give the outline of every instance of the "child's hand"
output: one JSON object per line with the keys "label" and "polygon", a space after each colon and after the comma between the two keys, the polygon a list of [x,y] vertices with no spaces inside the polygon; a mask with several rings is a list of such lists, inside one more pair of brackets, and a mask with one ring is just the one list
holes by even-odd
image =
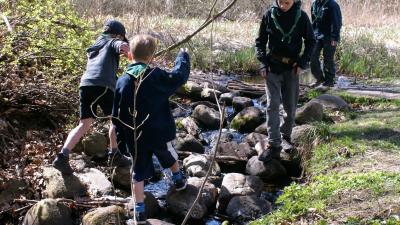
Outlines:
{"label": "child's hand", "polygon": [[127,43],[123,43],[120,47],[120,54],[124,55],[124,56],[128,57],[129,49],[129,45]]}
{"label": "child's hand", "polygon": [[188,48],[182,48],[181,47],[180,52],[184,52],[188,53]]}

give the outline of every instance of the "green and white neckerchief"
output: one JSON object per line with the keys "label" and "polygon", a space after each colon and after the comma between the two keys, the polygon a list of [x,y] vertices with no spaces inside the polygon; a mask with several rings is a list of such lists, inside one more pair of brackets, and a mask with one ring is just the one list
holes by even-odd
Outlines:
{"label": "green and white neckerchief", "polygon": [[281,41],[284,42],[287,38],[287,44],[291,43],[292,36],[291,36],[293,32],[296,27],[299,20],[300,20],[301,14],[301,9],[297,9],[297,11],[294,23],[290,30],[286,33],[280,25],[277,18],[276,13],[277,15],[277,8],[273,7],[271,12],[271,16],[275,25],[275,27],[279,30],[283,37],[282,37]]}
{"label": "green and white neckerchief", "polygon": [[312,23],[321,19],[322,19],[323,13],[324,8],[326,4],[327,4],[329,0],[324,0],[321,6],[319,8],[317,5],[319,0],[315,0],[312,6],[312,14],[314,17],[314,21],[313,19]]}

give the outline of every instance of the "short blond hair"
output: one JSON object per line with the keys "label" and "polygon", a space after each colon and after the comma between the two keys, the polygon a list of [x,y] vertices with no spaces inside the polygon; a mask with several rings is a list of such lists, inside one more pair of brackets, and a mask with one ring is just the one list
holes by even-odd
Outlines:
{"label": "short blond hair", "polygon": [[156,40],[155,38],[149,35],[145,34],[142,34],[134,36],[130,43],[130,51],[132,55],[133,59],[137,60],[146,61],[150,61],[152,57],[153,57],[157,47]]}

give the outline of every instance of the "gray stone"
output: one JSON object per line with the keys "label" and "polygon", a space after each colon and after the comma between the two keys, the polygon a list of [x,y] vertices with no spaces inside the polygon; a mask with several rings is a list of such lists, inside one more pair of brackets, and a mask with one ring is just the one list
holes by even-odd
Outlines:
{"label": "gray stone", "polygon": [[249,143],[249,145],[253,147],[258,143],[261,141],[262,141],[268,138],[266,135],[254,132],[252,133],[251,133],[245,136],[243,140],[244,141],[248,143]]}
{"label": "gray stone", "polygon": [[279,161],[274,159],[266,163],[263,162],[258,160],[258,156],[253,156],[255,157],[250,158],[246,166],[246,173],[250,175],[257,176],[258,176],[264,180],[267,181],[273,180],[280,177],[288,175],[287,174],[286,170],[283,166]]}
{"label": "gray stone", "polygon": [[218,129],[218,128],[220,124],[219,112],[215,110],[204,105],[197,105],[192,114],[192,117],[197,121],[203,126],[208,129]]}
{"label": "gray stone", "polygon": [[87,169],[86,169],[80,173],[76,173],[76,176],[80,179],[81,183],[85,185],[87,187],[89,194],[93,197],[100,197],[104,195],[110,194],[112,191],[112,185],[111,183],[106,176],[106,175],[97,169],[93,168],[89,168]]}
{"label": "gray stone", "polygon": [[249,133],[254,131],[263,121],[263,116],[261,110],[255,107],[249,107],[244,109],[239,113],[235,116],[231,123],[231,128],[237,130],[242,133]]}
{"label": "gray stone", "polygon": [[112,177],[114,183],[119,186],[127,190],[130,190],[131,186],[131,180],[130,167],[128,166],[126,167],[116,167],[113,172]]}
{"label": "gray stone", "polygon": [[177,94],[179,94],[187,96],[195,99],[199,99],[201,96],[201,92],[203,88],[200,84],[198,84],[195,82],[191,81],[187,81],[183,86],[176,91]]}
{"label": "gray stone", "polygon": [[311,101],[312,102],[309,102],[302,107],[297,110],[295,120],[297,124],[306,124],[308,123],[322,121],[323,117],[323,107],[320,103]]}
{"label": "gray stone", "polygon": [[259,196],[263,190],[264,184],[260,178],[256,176],[246,176],[242,174],[236,173],[229,173],[224,176],[222,183],[219,197],[218,202],[218,209],[220,212],[224,212],[229,202],[233,196],[237,196],[254,195]]}
{"label": "gray stone", "polygon": [[226,212],[228,216],[232,219],[236,221],[248,221],[257,219],[264,215],[270,213],[272,209],[271,203],[265,200],[253,195],[249,196],[236,196],[231,199],[227,207]]}
{"label": "gray stone", "polygon": [[24,218],[23,224],[26,225],[72,225],[73,223],[71,216],[71,212],[70,208],[65,205],[57,200],[53,199],[44,199],[37,203],[31,208],[29,209]]}
{"label": "gray stone", "polygon": [[265,122],[263,123],[255,129],[255,132],[258,133],[266,135],[268,135],[267,123]]}
{"label": "gray stone", "polygon": [[84,151],[86,155],[100,157],[98,158],[103,158],[107,156],[107,141],[106,137],[103,134],[96,132],[89,135],[81,141],[84,147]]}
{"label": "gray stone", "polygon": [[102,225],[107,224],[124,225],[125,223],[125,217],[126,213],[125,209],[119,206],[112,205],[114,206],[111,206],[98,208],[94,210],[89,212],[85,215],[84,216],[82,221],[82,225]]}
{"label": "gray stone", "polygon": [[233,103],[232,103],[234,111],[237,112],[239,112],[248,107],[254,106],[254,105],[253,101],[249,98],[245,97],[234,97],[233,99]]}
{"label": "gray stone", "polygon": [[225,102],[227,106],[228,106],[232,105],[233,99],[237,94],[232,92],[227,92],[229,93],[225,93],[221,94],[220,98],[220,102]]}
{"label": "gray stone", "polygon": [[302,126],[297,126],[293,128],[291,136],[291,141],[295,146],[310,145],[311,145],[313,140],[310,140],[310,133],[312,133],[315,131],[316,127],[311,125],[300,125]]}
{"label": "gray stone", "polygon": [[239,144],[236,142],[232,141],[230,142],[220,143],[218,150],[218,155],[223,156],[229,156],[236,157],[242,159],[247,159],[250,155],[254,154],[254,151],[253,151],[248,143],[243,143]]}
{"label": "gray stone", "polygon": [[192,152],[196,153],[200,153],[200,154],[204,153],[204,146],[193,136],[189,134],[187,135],[177,135],[175,149],[178,151]]}
{"label": "gray stone", "polygon": [[325,94],[323,94],[311,100],[311,102],[317,102],[321,104],[324,108],[325,109],[337,110],[342,111],[347,111],[351,108],[346,101],[344,101],[341,97],[333,95]]}
{"label": "gray stone", "polygon": [[[203,179],[192,177],[188,179],[188,184],[186,189],[182,191],[177,191],[173,188],[170,189],[168,193],[166,198],[168,209],[172,214],[180,217],[184,217],[187,213],[195,199],[197,195]],[[199,201],[195,204],[194,209],[190,215],[190,218],[197,219],[201,219],[205,217],[208,213],[208,209],[212,207],[215,204],[217,196],[217,190],[213,184],[207,182],[200,197]]]}
{"label": "gray stone", "polygon": [[[183,161],[183,166],[187,172],[189,176],[201,177],[205,176],[208,170],[211,163],[211,157],[210,155],[198,154],[191,154],[190,156],[186,157]],[[220,168],[217,162],[215,162],[210,175],[212,176],[216,176],[220,175]]]}
{"label": "gray stone", "polygon": [[[215,98],[215,96],[216,95],[217,100],[222,93],[218,90],[217,90],[210,88],[206,87],[202,90],[201,95],[201,97],[202,99],[214,102],[216,101]],[[214,91],[215,93],[215,94],[214,96]]]}
{"label": "gray stone", "polygon": [[193,118],[191,117],[186,117],[181,120],[181,123],[183,127],[187,132],[189,134],[194,136],[198,136],[200,132],[200,129]]}
{"label": "gray stone", "polygon": [[52,167],[43,167],[43,178],[45,182],[45,186],[44,195],[48,198],[66,198],[75,199],[75,198],[87,195],[87,190],[85,186],[81,181],[75,174],[69,175],[64,175],[58,170]]}
{"label": "gray stone", "polygon": [[147,219],[147,225],[174,225],[174,224],[167,222],[156,219]]}

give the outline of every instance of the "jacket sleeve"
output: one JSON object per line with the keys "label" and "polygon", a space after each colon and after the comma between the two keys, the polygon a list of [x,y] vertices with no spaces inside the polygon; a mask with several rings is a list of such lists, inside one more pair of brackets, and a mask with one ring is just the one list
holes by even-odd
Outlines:
{"label": "jacket sleeve", "polygon": [[116,55],[119,55],[120,53],[120,48],[121,46],[124,42],[120,40],[116,39],[113,39],[111,42],[110,46],[112,47],[113,51]]}
{"label": "jacket sleeve", "polygon": [[262,66],[262,68],[267,68],[269,67],[268,63],[267,52],[266,52],[269,35],[267,31],[268,23],[268,11],[263,17],[260,25],[258,35],[255,41],[256,55],[257,59],[261,62]]}
{"label": "jacket sleeve", "polygon": [[330,12],[332,21],[331,28],[331,37],[333,41],[340,41],[340,32],[342,25],[342,17],[341,10],[337,2],[336,1],[332,1],[331,9]]}
{"label": "jacket sleeve", "polygon": [[303,69],[307,69],[309,66],[310,59],[315,43],[315,38],[311,23],[309,19],[309,18],[305,12],[302,12],[303,22],[304,20],[303,26],[304,24],[302,36],[303,37],[305,46],[304,51],[300,58],[298,62],[299,67]]}
{"label": "jacket sleeve", "polygon": [[163,93],[169,96],[175,93],[176,90],[181,86],[186,83],[189,77],[190,71],[190,58],[187,52],[179,52],[175,61],[175,65],[172,71],[168,72],[157,68],[152,72],[160,73],[156,77],[157,81],[156,84],[156,88]]}

